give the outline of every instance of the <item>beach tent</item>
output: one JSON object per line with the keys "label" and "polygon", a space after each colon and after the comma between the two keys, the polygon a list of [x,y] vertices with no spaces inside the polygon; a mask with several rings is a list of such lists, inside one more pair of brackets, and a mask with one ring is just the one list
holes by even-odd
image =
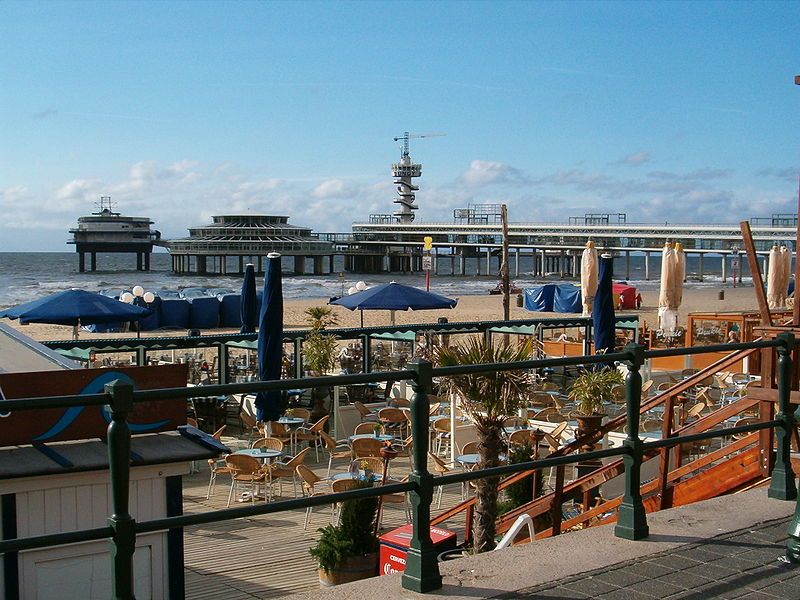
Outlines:
{"label": "beach tent", "polygon": [[[283,349],[283,304],[281,262],[281,254],[273,252],[268,257],[264,286],[263,300],[259,314],[258,347],[258,372],[260,381],[280,380],[281,376]],[[266,392],[258,392],[254,404],[256,408],[256,417],[259,422],[277,421],[281,414],[281,392],[277,390]]]}
{"label": "beach tent", "polygon": [[636,303],[637,289],[633,286],[622,283],[612,283],[612,291],[614,299],[614,306],[619,307],[619,298],[621,294],[623,298],[622,309],[636,309]]}
{"label": "beach tent", "polygon": [[230,328],[240,328],[242,324],[241,321],[241,295],[237,293],[231,293],[218,296],[220,303],[220,323],[221,327]]}
{"label": "beach tent", "polygon": [[172,298],[162,298],[161,307],[161,327],[165,328],[180,329],[188,329],[190,322],[190,307],[188,302],[182,299]]}
{"label": "beach tent", "polygon": [[524,294],[524,308],[529,311],[548,312],[553,312],[555,289],[555,284],[544,284],[546,285],[525,289]]}
{"label": "beach tent", "polygon": [[220,301],[215,297],[192,297],[186,300],[189,304],[189,314],[190,328],[195,329],[210,329],[217,328],[219,324],[220,310]]}
{"label": "beach tent", "polygon": [[553,301],[553,311],[561,313],[582,313],[582,303],[581,288],[573,285],[565,284],[555,286]]}
{"label": "beach tent", "polygon": [[157,295],[150,304],[145,306],[152,311],[152,314],[140,320],[139,325],[141,331],[151,331],[161,328],[161,306],[162,300]]}

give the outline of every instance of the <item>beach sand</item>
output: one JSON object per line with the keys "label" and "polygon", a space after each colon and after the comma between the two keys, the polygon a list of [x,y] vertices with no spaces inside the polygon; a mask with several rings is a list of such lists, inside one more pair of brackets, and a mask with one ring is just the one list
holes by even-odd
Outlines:
{"label": "beach sand", "polygon": [[[757,311],[757,304],[753,287],[740,287],[720,286],[684,289],[683,303],[679,311],[679,324],[685,326],[689,312]],[[435,323],[439,317],[446,317],[450,322],[502,320],[502,296],[481,295],[469,295],[458,298],[458,307],[450,310],[396,312],[395,317],[396,324]],[[20,326],[18,321],[4,321],[36,340],[58,340],[71,339],[73,328],[65,326],[38,324]],[[306,328],[304,311],[309,307],[326,305],[327,299],[307,299],[303,300],[286,300],[284,308],[284,323],[286,329]],[[651,327],[658,326],[657,311],[658,289],[640,290],[644,302],[640,310],[623,311],[627,314],[639,314],[641,325],[645,322]],[[360,327],[360,311],[350,311],[340,307],[333,307],[339,327]],[[558,317],[559,313],[544,313],[530,312],[516,306],[516,296],[511,296],[511,319],[522,319]],[[364,326],[381,326],[390,324],[390,311],[364,311]],[[81,331],[81,339],[99,338],[130,337],[132,333],[108,333],[100,334]],[[142,336],[178,336],[187,334],[185,330],[171,331],[143,332]],[[207,333],[239,332],[231,329],[203,330]],[[725,299],[720,301],[717,294],[724,289]]]}

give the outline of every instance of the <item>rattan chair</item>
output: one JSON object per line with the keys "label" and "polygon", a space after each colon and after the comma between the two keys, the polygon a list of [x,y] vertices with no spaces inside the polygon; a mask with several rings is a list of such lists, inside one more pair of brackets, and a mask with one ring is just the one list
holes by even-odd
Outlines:
{"label": "rattan chair", "polygon": [[388,433],[397,434],[398,437],[406,437],[408,426],[408,419],[405,412],[399,408],[384,408],[379,411],[378,416],[379,422],[383,424],[384,428]]}
{"label": "rattan chair", "polygon": [[359,458],[380,456],[380,452],[384,445],[381,441],[375,438],[360,438],[352,441],[351,445],[353,457],[357,459]]}
{"label": "rattan chair", "polygon": [[[429,452],[428,455],[429,459],[433,462],[433,470],[438,475],[445,475],[451,472],[451,470],[441,458]],[[435,492],[437,495],[437,509],[440,509],[444,486],[439,485]]]}
{"label": "rattan chair", "polygon": [[371,422],[367,423],[361,423],[355,426],[353,434],[356,435],[360,435],[373,434],[377,426],[381,435],[385,432],[383,425],[376,422]]}
{"label": "rattan chair", "polygon": [[512,416],[504,418],[502,426],[505,427],[521,427],[526,424],[527,421],[524,418],[516,416]]}
{"label": "rattan chair", "polygon": [[302,426],[295,430],[294,435],[295,443],[304,441],[307,442],[309,447],[313,444],[315,452],[315,459],[317,463],[319,460],[319,447],[322,445],[320,436],[320,432],[323,431],[330,417],[329,415],[325,415],[310,427],[302,427]]}
{"label": "rattan chair", "polygon": [[[208,463],[210,470],[210,478],[206,497],[208,500],[213,492],[216,479],[219,474],[231,473],[225,462],[224,457],[217,459],[208,459]],[[211,435],[213,438],[219,441],[227,426],[224,425]]]}
{"label": "rattan chair", "polygon": [[532,430],[528,429],[519,429],[514,431],[510,434],[508,439],[508,443],[510,447],[515,446],[523,446],[527,444],[532,446]]}
{"label": "rattan chair", "polygon": [[252,443],[251,448],[263,448],[284,452],[284,442],[280,439],[269,437],[261,438],[256,440]]}
{"label": "rattan chair", "polygon": [[362,403],[358,401],[353,401],[353,405],[359,413],[362,422],[369,421],[376,422],[378,418],[377,414],[371,411]]}
{"label": "rattan chair", "polygon": [[450,450],[451,436],[450,417],[442,417],[433,421],[431,426],[434,434],[434,453],[438,455],[446,454]]}
{"label": "rattan chair", "polygon": [[[312,497],[322,494],[322,492],[316,492],[316,484],[323,480],[305,465],[301,464],[296,467],[296,472],[301,481],[301,485],[304,497]],[[307,506],[303,529],[307,530],[308,524],[313,506]]]}
{"label": "rattan chair", "polygon": [[[334,480],[331,483],[331,490],[333,494],[355,489],[359,486],[359,482],[357,479],[347,478]],[[341,514],[341,503],[336,503],[332,505],[332,520],[334,524],[338,525]]]}
{"label": "rattan chair", "polygon": [[329,458],[326,474],[326,478],[329,478],[332,466],[333,459],[343,458],[352,459],[352,450],[349,444],[345,441],[337,442],[323,430],[319,432],[320,437],[324,450],[328,452]]}
{"label": "rattan chair", "polygon": [[284,462],[278,461],[265,466],[264,470],[268,478],[271,488],[273,483],[277,480],[279,487],[279,495],[282,495],[282,480],[288,478],[292,479],[294,497],[297,498],[297,477],[296,468],[304,462],[306,454],[310,451],[306,448]]}
{"label": "rattan chair", "polygon": [[235,491],[239,488],[239,485],[245,485],[250,487],[250,500],[254,502],[256,495],[256,490],[258,485],[264,483],[265,479],[261,464],[258,459],[244,455],[230,454],[225,459],[226,465],[231,475],[231,485],[227,505],[229,507]]}

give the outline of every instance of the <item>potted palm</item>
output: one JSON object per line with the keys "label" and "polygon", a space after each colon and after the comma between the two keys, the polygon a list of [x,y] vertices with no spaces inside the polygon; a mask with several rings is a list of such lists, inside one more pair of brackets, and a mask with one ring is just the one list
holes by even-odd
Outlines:
{"label": "potted palm", "polygon": [[[320,584],[322,588],[359,580],[377,575],[378,555],[378,540],[374,533],[374,523],[377,517],[378,497],[370,497],[347,501],[342,504],[340,522],[336,525],[331,525],[318,529],[321,535],[316,545],[309,550],[318,563]],[[371,480],[357,482],[357,487],[372,487]]]}
{"label": "potted palm", "polygon": [[[503,431],[503,420],[509,415],[515,414],[525,401],[525,392],[532,382],[532,373],[522,370],[494,371],[443,378],[441,388],[460,399],[462,409],[472,418],[476,425],[479,443],[478,448],[480,456],[478,468],[489,468],[500,465],[500,454],[504,450]],[[439,367],[516,362],[530,359],[530,345],[522,345],[517,347],[501,345],[495,346],[472,337],[465,343],[438,348],[434,356]],[[473,538],[476,552],[492,551],[495,545],[499,476],[476,480],[477,487]]]}
{"label": "potted palm", "polygon": [[[335,367],[335,357],[338,351],[338,343],[336,337],[324,332],[327,326],[337,324],[331,308],[327,307],[309,307],[305,312],[307,321],[311,327],[303,342],[303,359],[306,370],[315,376],[321,376]],[[325,388],[312,388],[312,420],[318,420],[328,413],[325,402],[330,395],[330,390]]]}
{"label": "potted palm", "polygon": [[605,404],[612,401],[615,388],[622,385],[624,380],[621,372],[614,368],[607,366],[597,369],[586,369],[576,377],[569,389],[569,398],[578,405],[572,415],[578,421],[580,430],[584,432],[596,430],[600,425],[605,414]]}

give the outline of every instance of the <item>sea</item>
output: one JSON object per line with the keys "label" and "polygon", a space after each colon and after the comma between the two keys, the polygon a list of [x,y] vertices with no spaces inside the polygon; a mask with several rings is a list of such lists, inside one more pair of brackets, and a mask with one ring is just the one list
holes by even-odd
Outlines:
{"label": "sea", "polygon": [[[44,252],[39,253],[0,253],[0,307],[7,307],[36,299],[55,292],[73,288],[95,291],[110,289],[130,290],[137,285],[155,293],[162,289],[179,290],[186,288],[222,288],[238,292],[241,288],[241,276],[214,276],[180,275],[172,273],[170,255],[163,252],[152,253],[150,272],[137,272],[134,254],[97,254],[98,271],[79,273],[77,252]],[[343,259],[336,256],[333,275],[292,275],[293,259],[288,256],[283,265],[285,276],[283,282],[284,297],[288,299],[326,299],[343,295],[361,279],[368,285],[395,281],[420,287],[424,285],[424,275],[420,273],[368,275],[344,272]],[[439,274],[431,274],[431,291],[450,297],[485,294],[498,283],[497,262],[492,260],[493,275],[476,275],[476,258],[467,258],[466,277],[450,273],[450,259],[440,260]],[[631,255],[629,278],[625,256],[615,258],[615,281],[625,281],[642,289],[657,288],[660,269],[660,257],[654,253],[650,256],[650,280],[645,281],[644,255]],[[687,287],[722,286],[720,256],[707,257],[704,262],[704,279],[699,281],[699,258],[690,254],[687,258]],[[533,263],[531,256],[523,256],[520,265],[520,274],[516,277],[512,253],[511,267],[512,279],[517,287],[525,288],[560,279],[557,274],[542,278],[532,276]],[[727,271],[729,283],[732,271],[729,258]],[[485,274],[485,258],[481,258],[481,269]]]}

